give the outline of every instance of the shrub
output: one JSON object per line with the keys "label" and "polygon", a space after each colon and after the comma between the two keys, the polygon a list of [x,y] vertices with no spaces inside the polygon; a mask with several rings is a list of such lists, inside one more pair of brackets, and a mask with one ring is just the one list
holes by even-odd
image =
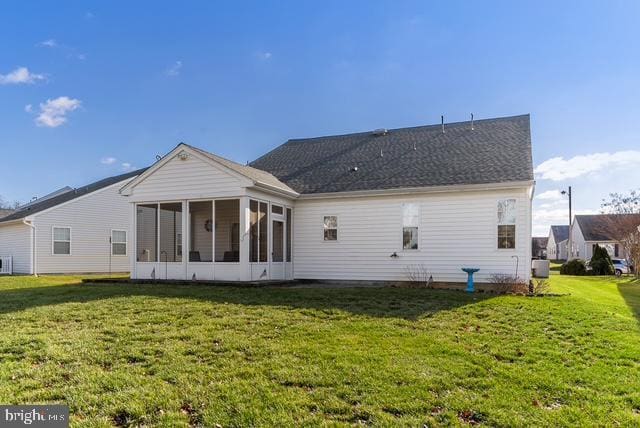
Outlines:
{"label": "shrub", "polygon": [[550,291],[550,286],[549,282],[545,279],[537,279],[533,281],[532,280],[529,291],[531,295],[541,295],[546,294]]}
{"label": "shrub", "polygon": [[431,288],[433,282],[433,278],[426,267],[423,265],[410,265],[405,267],[405,272],[410,284],[414,287],[419,288]]}
{"label": "shrub", "polygon": [[590,262],[590,266],[593,271],[593,275],[613,275],[615,271],[612,261],[609,254],[605,248],[600,246],[596,244],[594,248],[593,254]]}
{"label": "shrub", "polygon": [[529,289],[528,285],[525,281],[520,278],[516,276],[505,274],[493,274],[490,279],[490,283],[492,284],[492,291],[501,294],[525,294],[529,293]]}
{"label": "shrub", "polygon": [[563,275],[570,275],[583,276],[587,274],[587,271],[585,261],[580,259],[574,259],[565,263],[561,266],[560,273]]}

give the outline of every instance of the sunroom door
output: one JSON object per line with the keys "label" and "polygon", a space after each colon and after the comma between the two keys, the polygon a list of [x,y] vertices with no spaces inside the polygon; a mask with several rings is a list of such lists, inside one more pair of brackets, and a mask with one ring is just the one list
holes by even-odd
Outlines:
{"label": "sunroom door", "polygon": [[271,272],[271,279],[280,280],[285,279],[284,254],[285,243],[284,222],[281,220],[273,220],[272,225],[272,249]]}

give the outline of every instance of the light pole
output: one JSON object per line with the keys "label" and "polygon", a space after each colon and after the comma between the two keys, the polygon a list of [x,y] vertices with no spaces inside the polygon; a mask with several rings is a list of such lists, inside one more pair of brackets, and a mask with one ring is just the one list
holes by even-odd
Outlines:
{"label": "light pole", "polygon": [[568,195],[569,207],[569,225],[568,246],[568,257],[569,261],[573,255],[572,241],[571,236],[572,212],[572,190],[571,186],[568,186],[568,190],[562,190],[561,193],[563,195]]}

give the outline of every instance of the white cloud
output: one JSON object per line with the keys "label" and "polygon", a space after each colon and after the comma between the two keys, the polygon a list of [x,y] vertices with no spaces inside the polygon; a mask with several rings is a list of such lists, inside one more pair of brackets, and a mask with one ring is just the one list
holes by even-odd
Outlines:
{"label": "white cloud", "polygon": [[19,67],[5,75],[0,74],[0,85],[19,84],[29,84],[34,83],[38,81],[45,80],[45,75],[32,73],[25,67]]}
{"label": "white cloud", "polygon": [[100,160],[100,163],[106,165],[111,165],[113,164],[118,160],[114,157],[105,157]]}
{"label": "white cloud", "polygon": [[32,113],[33,111],[33,109],[32,104],[27,104],[24,109],[26,113]]}
{"label": "white cloud", "polygon": [[556,190],[549,190],[535,196],[535,199],[554,201],[557,201],[562,199],[563,197],[560,191],[561,190],[554,189]]}
{"label": "white cloud", "polygon": [[130,163],[128,162],[124,162],[120,164],[122,165],[121,166],[124,171],[132,171],[138,168],[134,166]]}
{"label": "white cloud", "polygon": [[173,65],[166,70],[165,73],[167,76],[174,77],[179,75],[182,67],[183,66],[182,61],[176,61]]}
{"label": "white cloud", "polygon": [[41,47],[55,49],[65,54],[67,58],[72,58],[80,60],[86,59],[86,55],[83,53],[78,51],[75,47],[62,44],[53,39],[48,39],[37,44],[36,46]]}
{"label": "white cloud", "polygon": [[58,46],[57,41],[53,39],[49,39],[39,43],[38,46],[43,47],[53,48]]}
{"label": "white cloud", "polygon": [[270,52],[260,52],[257,54],[258,58],[259,58],[263,60],[268,60],[272,58],[272,53]]}
{"label": "white cloud", "polygon": [[35,121],[38,126],[49,127],[57,127],[63,124],[67,121],[66,114],[75,110],[81,106],[81,101],[77,99],[73,99],[65,96],[62,96],[52,100],[48,99],[45,103],[40,103],[40,113],[35,120]]}
{"label": "white cloud", "polygon": [[555,181],[560,181],[598,172],[604,170],[627,168],[637,168],[640,163],[640,151],[634,150],[627,150],[611,153],[607,152],[576,156],[566,160],[562,157],[557,157],[546,160],[535,168],[535,173],[537,178]]}

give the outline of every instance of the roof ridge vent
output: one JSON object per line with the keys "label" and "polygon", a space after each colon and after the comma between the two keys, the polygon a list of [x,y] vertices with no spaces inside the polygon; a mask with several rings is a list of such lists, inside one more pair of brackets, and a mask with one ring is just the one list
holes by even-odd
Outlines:
{"label": "roof ridge vent", "polygon": [[388,129],[384,128],[379,128],[372,131],[372,135],[377,136],[383,136],[388,134],[389,133]]}

